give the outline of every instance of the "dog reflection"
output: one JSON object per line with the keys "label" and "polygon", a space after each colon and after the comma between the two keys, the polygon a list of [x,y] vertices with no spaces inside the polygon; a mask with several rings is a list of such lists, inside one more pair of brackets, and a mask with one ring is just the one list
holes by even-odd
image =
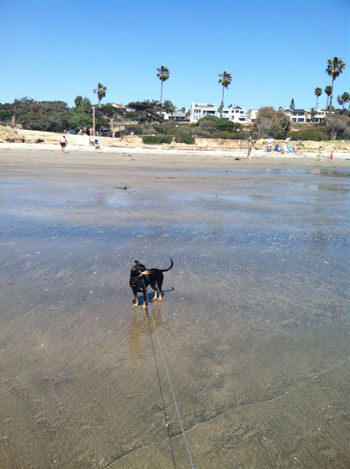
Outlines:
{"label": "dog reflection", "polygon": [[[138,320],[138,311],[135,312],[134,316],[129,328],[129,346],[130,358],[134,359],[152,355],[152,350],[150,346],[146,346],[143,342],[143,338],[151,333],[153,334],[154,332],[164,326],[161,314],[161,304],[155,304],[149,314],[150,316],[148,320],[145,310],[142,313],[142,318]],[[153,322],[151,316],[153,316]]]}

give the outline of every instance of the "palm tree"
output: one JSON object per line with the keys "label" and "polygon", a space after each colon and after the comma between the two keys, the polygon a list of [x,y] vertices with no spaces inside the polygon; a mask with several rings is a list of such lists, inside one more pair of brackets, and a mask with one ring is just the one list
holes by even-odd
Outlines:
{"label": "palm tree", "polygon": [[309,114],[309,115],[311,122],[314,122],[314,118],[316,113],[315,108],[311,108]]}
{"label": "palm tree", "polygon": [[98,89],[94,89],[93,92],[95,94],[97,94],[98,98],[98,105],[101,106],[100,102],[106,95],[107,88],[100,83],[98,83],[97,88]]}
{"label": "palm tree", "polygon": [[[344,92],[342,96],[343,100],[344,100],[344,104],[349,103],[350,103],[350,97],[350,93],[346,92]],[[350,104],[349,105],[349,111],[350,109]]]}
{"label": "palm tree", "polygon": [[325,87],[324,91],[327,96],[327,102],[326,109],[327,111],[328,107],[329,98],[332,93],[332,87],[329,85]]}
{"label": "palm tree", "polygon": [[220,113],[220,118],[222,118],[222,113],[224,106],[224,90],[226,87],[226,90],[232,81],[232,75],[230,74],[225,71],[222,73],[217,75],[220,77],[219,83],[222,84],[223,89],[222,90],[222,98],[221,105],[219,109]]}
{"label": "palm tree", "polygon": [[77,96],[74,101],[76,108],[79,108],[82,104],[83,99],[82,96]]}
{"label": "palm tree", "polygon": [[314,93],[316,96],[316,105],[315,110],[319,109],[318,108],[318,101],[319,95],[320,97],[322,93],[322,89],[318,87],[316,88],[315,89]]}
{"label": "palm tree", "polygon": [[332,107],[333,93],[334,82],[337,77],[342,73],[345,68],[346,64],[340,58],[336,57],[334,57],[333,62],[330,58],[328,61],[328,65],[326,71],[327,74],[332,77],[332,92],[330,96],[330,100],[329,109]]}
{"label": "palm tree", "polygon": [[342,110],[341,113],[344,114],[346,113],[346,107],[345,109],[346,104],[350,101],[350,94],[346,92],[345,91],[342,95],[338,95],[337,100],[339,104],[340,105],[342,106]]}
{"label": "palm tree", "polygon": [[158,74],[157,72],[157,77],[160,79],[161,83],[161,89],[160,100],[160,104],[162,104],[162,100],[163,84],[169,77],[170,76],[170,72],[168,68],[163,66],[159,67],[161,68],[157,68]]}

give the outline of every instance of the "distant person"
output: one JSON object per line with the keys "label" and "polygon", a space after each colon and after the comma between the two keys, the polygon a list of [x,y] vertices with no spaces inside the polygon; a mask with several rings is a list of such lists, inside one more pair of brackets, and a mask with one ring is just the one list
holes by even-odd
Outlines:
{"label": "distant person", "polygon": [[247,159],[251,159],[251,158],[250,154],[251,156],[252,145],[251,141],[249,138],[247,153]]}
{"label": "distant person", "polygon": [[333,150],[330,155],[330,160],[333,161]]}
{"label": "distant person", "polygon": [[66,137],[65,138],[64,134],[60,142],[61,148],[61,152],[64,153],[65,151],[65,149],[68,144]]}
{"label": "distant person", "polygon": [[271,137],[269,137],[268,146],[268,151],[271,152],[272,152],[272,150],[274,139]]}
{"label": "distant person", "polygon": [[322,156],[322,148],[323,147],[319,146],[318,151],[318,159],[319,161],[323,161]]}

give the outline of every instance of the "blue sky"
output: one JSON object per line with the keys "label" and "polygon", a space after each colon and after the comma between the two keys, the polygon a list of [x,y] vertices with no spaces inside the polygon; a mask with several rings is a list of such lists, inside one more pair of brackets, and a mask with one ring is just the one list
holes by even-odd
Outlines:
{"label": "blue sky", "polygon": [[[93,103],[97,101],[93,91],[99,81],[107,87],[106,99],[102,101],[126,104],[131,101],[160,98],[160,82],[156,75],[158,66],[165,65],[172,75],[164,85],[163,98],[171,100],[178,108],[191,106],[191,101],[220,104],[221,92],[218,74],[224,71],[232,73],[232,82],[225,94],[225,106],[232,104],[248,109],[264,106],[288,107],[293,97],[297,107],[309,109],[315,105],[314,88],[319,87],[323,89],[332,82],[325,72],[328,59],[338,56],[347,64],[345,71],[335,82],[334,96],[350,90],[350,0],[124,0],[83,0],[58,1],[46,0],[0,0],[1,29],[0,103],[12,102],[25,96],[38,100],[62,100],[72,107],[76,96],[88,97]],[[325,106],[327,96],[323,93],[320,99],[320,107]]]}

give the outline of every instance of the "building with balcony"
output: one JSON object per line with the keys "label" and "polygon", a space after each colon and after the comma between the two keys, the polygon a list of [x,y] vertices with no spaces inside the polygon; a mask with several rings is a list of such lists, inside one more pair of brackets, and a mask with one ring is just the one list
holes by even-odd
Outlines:
{"label": "building with balcony", "polygon": [[[283,111],[286,115],[290,117],[292,123],[302,123],[311,122],[312,118],[310,112],[303,109],[297,109],[291,110],[293,109],[285,108],[287,109],[283,109]],[[314,115],[313,118],[313,122],[318,123],[323,122],[326,116],[326,112],[323,110],[316,110]]]}
{"label": "building with balcony", "polygon": [[[215,104],[196,103],[192,102],[190,112],[190,123],[196,123],[200,119],[209,115],[215,116],[220,118],[220,113]],[[222,111],[222,119],[238,123],[245,123],[247,120],[247,115],[244,109],[230,107],[228,108],[224,108]]]}

